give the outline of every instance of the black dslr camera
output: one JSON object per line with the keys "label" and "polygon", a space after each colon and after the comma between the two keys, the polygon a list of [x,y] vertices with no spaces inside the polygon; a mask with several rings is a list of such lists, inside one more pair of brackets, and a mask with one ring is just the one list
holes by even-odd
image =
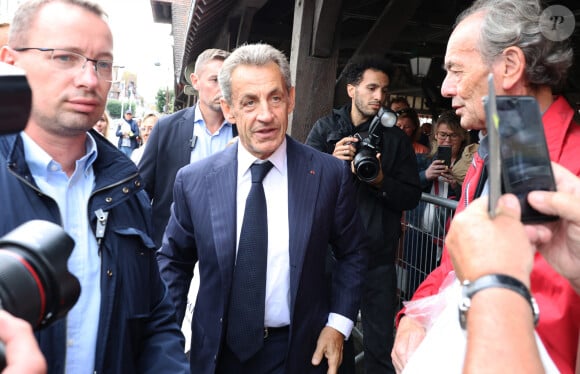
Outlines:
{"label": "black dslr camera", "polygon": [[376,178],[380,170],[381,166],[376,156],[380,151],[382,135],[382,127],[392,127],[396,124],[397,118],[396,113],[386,108],[381,107],[377,114],[373,119],[369,127],[368,135],[364,137],[359,133],[353,134],[359,141],[351,144],[355,145],[357,151],[353,161],[355,172],[359,179],[365,182],[371,182]]}

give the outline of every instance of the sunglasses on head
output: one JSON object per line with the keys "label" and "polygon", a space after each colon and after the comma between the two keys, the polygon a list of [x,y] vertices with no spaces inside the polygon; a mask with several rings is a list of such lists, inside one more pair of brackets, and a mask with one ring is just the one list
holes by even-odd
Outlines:
{"label": "sunglasses on head", "polygon": [[406,108],[399,110],[395,112],[396,114],[400,116],[400,115],[405,114],[412,113],[414,110],[410,108]]}

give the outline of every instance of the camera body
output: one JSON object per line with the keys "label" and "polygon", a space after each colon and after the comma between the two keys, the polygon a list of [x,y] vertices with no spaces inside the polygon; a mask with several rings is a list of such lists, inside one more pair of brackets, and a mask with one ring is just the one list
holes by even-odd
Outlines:
{"label": "camera body", "polygon": [[17,67],[1,62],[0,63],[0,117],[3,121],[0,121],[0,135],[15,133],[24,130],[27,123],[31,107],[32,94],[24,71]]}
{"label": "camera body", "polygon": [[380,163],[376,156],[381,151],[382,137],[382,127],[392,127],[396,124],[397,118],[396,113],[386,108],[381,107],[369,126],[368,134],[364,137],[359,133],[352,135],[359,140],[353,143],[357,151],[353,160],[354,168],[356,174],[359,179],[365,182],[372,182],[378,175],[381,169]]}

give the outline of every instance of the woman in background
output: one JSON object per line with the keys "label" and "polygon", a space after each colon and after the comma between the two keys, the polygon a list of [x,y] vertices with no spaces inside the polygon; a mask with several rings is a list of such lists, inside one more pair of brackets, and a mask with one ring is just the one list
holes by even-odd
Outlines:
{"label": "woman in background", "polygon": [[143,154],[145,146],[147,142],[149,136],[153,128],[157,123],[159,118],[156,113],[151,112],[145,115],[142,120],[140,126],[140,136],[141,142],[140,147],[134,150],[131,156],[131,160],[136,164],[138,164]]}
{"label": "woman in background", "polygon": [[396,112],[398,116],[396,126],[400,128],[409,138],[412,144],[415,154],[429,154],[429,148],[419,142],[419,139],[421,134],[420,121],[417,112],[410,108],[406,108],[408,109],[403,109]]}
{"label": "woman in background", "polygon": [[108,139],[108,131],[110,123],[110,119],[107,113],[105,112],[104,112],[99,119],[95,124],[93,128],[103,136]]}
{"label": "woman in background", "polygon": [[[459,117],[451,110],[442,113],[438,118],[433,129],[434,139],[433,148],[429,154],[418,154],[417,159],[420,181],[423,191],[442,198],[458,200],[461,194],[461,187],[468,167],[474,155],[478,148],[478,144],[469,144],[470,138],[468,132],[461,127]],[[406,221],[420,229],[404,231],[404,254],[405,262],[411,265],[407,267],[407,282],[411,296],[416,288],[425,278],[424,272],[417,269],[423,269],[427,274],[438,265],[443,247],[443,239],[453,213],[450,209],[434,204],[421,201],[414,210],[406,212]],[[451,151],[450,164],[446,165],[443,160],[438,157],[438,149],[445,146],[449,147]]]}
{"label": "woman in background", "polygon": [[[435,141],[434,146],[429,155],[418,157],[418,166],[421,185],[424,191],[441,197],[458,199],[461,193],[461,186],[465,177],[466,171],[470,164],[474,154],[478,148],[478,144],[468,144],[470,140],[468,132],[461,127],[459,117],[451,110],[442,113],[438,118],[435,125],[434,132]],[[437,159],[438,149],[441,146],[447,146],[451,148],[451,161],[450,165],[444,165],[443,160]]]}

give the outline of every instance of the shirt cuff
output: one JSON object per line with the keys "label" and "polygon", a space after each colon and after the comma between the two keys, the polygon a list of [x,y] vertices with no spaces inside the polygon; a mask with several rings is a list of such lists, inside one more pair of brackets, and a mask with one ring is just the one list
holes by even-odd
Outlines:
{"label": "shirt cuff", "polygon": [[348,339],[354,326],[354,322],[351,320],[339,314],[335,313],[330,313],[328,319],[326,326],[332,327],[341,333],[345,336],[345,340],[349,340]]}

